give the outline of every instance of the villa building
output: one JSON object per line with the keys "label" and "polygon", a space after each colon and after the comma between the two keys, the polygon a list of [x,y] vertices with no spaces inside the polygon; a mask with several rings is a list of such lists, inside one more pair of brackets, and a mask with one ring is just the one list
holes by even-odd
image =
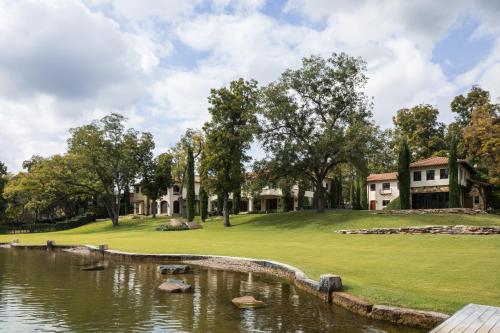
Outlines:
{"label": "villa building", "polygon": [[[153,209],[153,205],[157,205],[156,210],[157,214],[162,215],[174,216],[180,214],[181,210],[180,207],[182,201],[185,206],[186,198],[186,188],[177,185],[168,188],[167,193],[154,203],[142,192],[140,184],[136,184],[130,198],[134,211],[134,215],[150,215]],[[240,212],[258,211],[262,212],[275,211],[281,209],[283,193],[281,189],[271,186],[265,186],[257,198],[253,198],[244,192],[241,193],[240,208]],[[195,178],[195,211],[199,213],[200,201],[199,195],[200,185],[200,180],[197,175]],[[217,208],[217,195],[210,195],[208,202],[208,212],[215,212]],[[298,185],[292,186],[292,197],[294,210],[298,210],[298,194],[299,190]],[[311,202],[314,193],[311,191],[305,191],[305,196]],[[233,197],[230,193],[230,204],[232,204]],[[181,194],[183,199],[181,201]]]}
{"label": "villa building", "polygon": [[[421,160],[410,164],[410,179],[411,197],[410,204],[412,209],[445,208],[449,208],[449,190],[448,157],[433,157],[427,159]],[[393,200],[399,197],[399,185],[397,172],[391,172],[393,173],[371,174],[367,177],[367,185],[369,208],[371,210],[380,210],[384,208]],[[464,160],[458,160],[458,180],[461,190],[460,197],[461,207],[485,210],[486,206],[484,188],[488,184],[474,180],[470,177],[474,172],[473,168]]]}

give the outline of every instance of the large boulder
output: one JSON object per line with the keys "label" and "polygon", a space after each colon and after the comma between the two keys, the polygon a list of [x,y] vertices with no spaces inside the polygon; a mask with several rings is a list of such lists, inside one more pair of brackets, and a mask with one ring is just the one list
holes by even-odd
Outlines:
{"label": "large boulder", "polygon": [[157,269],[159,273],[164,274],[185,274],[190,272],[190,266],[186,265],[159,265]]}
{"label": "large boulder", "polygon": [[265,306],[265,304],[263,301],[257,300],[254,297],[250,296],[241,296],[243,297],[232,298],[232,303],[241,309],[250,308],[256,308]]}
{"label": "large boulder", "polygon": [[190,230],[198,229],[202,229],[202,227],[199,223],[192,221],[194,222],[186,222],[186,224]]}
{"label": "large boulder", "polygon": [[169,226],[174,227],[181,227],[185,225],[185,221],[184,221],[180,219],[171,219],[168,224]]}
{"label": "large boulder", "polygon": [[174,293],[180,293],[187,292],[191,291],[192,287],[188,284],[181,280],[173,279],[167,279],[167,281],[162,283],[158,288],[158,289],[169,292]]}

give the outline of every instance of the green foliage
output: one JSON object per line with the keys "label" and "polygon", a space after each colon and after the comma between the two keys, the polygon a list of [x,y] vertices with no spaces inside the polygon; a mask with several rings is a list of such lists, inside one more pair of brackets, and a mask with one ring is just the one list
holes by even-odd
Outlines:
{"label": "green foliage", "polygon": [[368,141],[364,135],[368,124],[370,103],[362,91],[366,82],[365,63],[359,58],[353,58],[343,53],[333,55],[326,60],[316,55],[303,59],[301,68],[295,70],[287,69],[279,79],[266,87],[263,91],[261,102],[261,111],[263,118],[263,130],[260,136],[265,151],[271,156],[283,174],[287,175],[307,177],[314,186],[318,212],[322,212],[325,207],[325,194],[322,184],[329,171],[341,163],[354,161]]}
{"label": "green foliage", "polygon": [[153,202],[152,208],[153,206],[152,212],[153,218],[156,217],[157,206],[156,201],[161,197],[167,193],[167,189],[173,184],[171,175],[172,163],[172,156],[166,152],[153,159],[149,158],[142,162],[142,170],[140,174],[142,178],[141,184],[142,188],[142,192]]}
{"label": "green foliage", "polygon": [[232,212],[234,215],[238,215],[240,211],[241,192],[241,190],[237,189],[233,192],[232,208]]}
{"label": "green foliage", "polygon": [[208,203],[209,197],[208,199],[208,194],[205,189],[202,183],[200,186],[199,192],[200,200],[200,216],[202,221],[205,222],[208,216]]}
{"label": "green foliage", "polygon": [[410,172],[411,154],[406,140],[403,140],[400,144],[399,150],[398,167],[398,175],[400,198],[400,205],[401,209],[410,209],[410,203],[411,197],[410,190],[411,192],[410,183]]}
{"label": "green foliage", "polygon": [[387,210],[400,210],[401,208],[401,200],[399,196],[391,201],[390,202],[384,209]]}
{"label": "green foliage", "polygon": [[187,161],[186,188],[186,217],[189,222],[193,221],[195,213],[195,184],[194,159],[192,147],[188,147]]}
{"label": "green foliage", "polygon": [[4,192],[5,186],[7,182],[7,168],[0,160],[0,222],[3,220],[7,204],[6,200],[5,200],[3,192]]}
{"label": "green foliage", "polygon": [[88,181],[73,184],[96,195],[100,196],[107,209],[109,215],[114,226],[118,225],[121,200],[124,188],[129,186],[140,171],[142,159],[148,159],[154,146],[151,133],[144,133],[139,137],[138,132],[132,129],[125,130],[123,123],[127,120],[121,115],[113,113],[99,120],[80,127],[71,129],[68,141],[68,153],[75,163],[74,167],[87,175],[93,181],[90,185]]}
{"label": "green foliage", "polygon": [[192,149],[195,164],[202,152],[202,148],[204,144],[204,137],[202,131],[191,129],[187,129],[178,142],[169,152],[172,157],[172,177],[174,182],[179,185],[179,201],[180,215],[185,217],[186,213],[184,207],[185,207],[183,191],[186,180],[188,168],[187,161],[188,163],[188,149]]}
{"label": "green foliage", "polygon": [[449,177],[449,208],[455,208],[460,207],[460,187],[458,181],[458,165],[456,153],[456,141],[452,140],[450,144],[450,150],[448,163]]}
{"label": "green foliage", "polygon": [[206,142],[201,163],[201,173],[205,179],[202,180],[210,192],[221,194],[223,202],[224,226],[230,226],[229,215],[229,193],[240,191],[244,179],[242,171],[244,162],[250,160],[246,154],[257,130],[256,106],[257,100],[257,81],[246,81],[241,79],[231,82],[229,88],[212,89],[209,97],[211,120],[203,126],[206,137]]}
{"label": "green foliage", "polygon": [[451,103],[451,108],[452,112],[456,113],[456,119],[458,124],[462,128],[468,125],[470,121],[472,112],[476,108],[485,104],[490,104],[490,93],[476,85],[473,85],[471,89],[466,96],[462,95],[456,96]]}
{"label": "green foliage", "polygon": [[175,226],[168,224],[163,224],[154,229],[157,231],[178,231],[189,230],[189,227],[185,224],[175,225]]}
{"label": "green foliage", "polygon": [[399,110],[393,120],[395,128],[395,137],[397,144],[401,144],[402,141],[406,140],[410,150],[414,154],[413,157],[417,160],[426,158],[437,155],[444,156],[447,147],[444,139],[445,125],[437,120],[439,111],[430,105],[422,104],[409,109],[406,108]]}

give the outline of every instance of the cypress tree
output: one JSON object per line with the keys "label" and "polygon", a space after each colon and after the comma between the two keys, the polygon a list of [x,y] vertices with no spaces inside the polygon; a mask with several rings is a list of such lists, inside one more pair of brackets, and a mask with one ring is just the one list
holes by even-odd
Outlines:
{"label": "cypress tree", "polygon": [[303,210],[305,206],[305,184],[299,184],[298,199],[298,210]]}
{"label": "cypress tree", "polygon": [[337,196],[337,207],[343,207],[343,195],[342,190],[343,192],[342,183],[342,176],[339,172],[339,175],[337,179],[337,192],[336,190]]}
{"label": "cypress tree", "polygon": [[240,211],[241,192],[241,190],[237,190],[233,193],[232,208],[233,214],[237,215]]}
{"label": "cypress tree", "polygon": [[220,192],[217,195],[217,208],[216,213],[218,216],[222,216],[223,214],[223,207],[224,197],[224,193]]}
{"label": "cypress tree", "polygon": [[458,180],[458,165],[456,151],[456,140],[452,139],[450,147],[449,158],[448,162],[449,178],[449,208],[456,208],[460,207],[460,190]]}
{"label": "cypress tree", "polygon": [[193,221],[195,212],[195,188],[194,161],[193,152],[191,147],[188,148],[187,164],[187,168],[186,181],[187,185],[186,194],[186,217],[189,222]]}
{"label": "cypress tree", "polygon": [[410,150],[405,139],[400,145],[399,150],[398,167],[398,171],[399,189],[400,195],[401,209],[410,209]]}
{"label": "cypress tree", "polygon": [[283,212],[288,212],[293,210],[293,199],[291,193],[291,189],[289,186],[285,186],[283,187],[282,188],[282,192],[283,196],[282,197],[282,204]]}
{"label": "cypress tree", "polygon": [[206,191],[205,190],[203,185],[201,185],[200,188],[199,192],[200,198],[200,216],[202,221],[205,222],[207,218],[208,214],[208,195]]}

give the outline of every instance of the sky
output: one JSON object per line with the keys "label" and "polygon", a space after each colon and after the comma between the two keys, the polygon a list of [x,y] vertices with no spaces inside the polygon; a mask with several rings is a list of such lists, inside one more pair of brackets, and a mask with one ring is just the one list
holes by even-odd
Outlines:
{"label": "sky", "polygon": [[465,93],[475,84],[490,91],[493,99],[500,102],[500,1],[425,0],[411,1],[381,0],[377,1],[359,0],[213,0],[209,1],[145,0],[49,0],[39,1],[0,0],[0,158],[12,172],[20,171],[22,162],[35,154],[45,156],[65,152],[69,130],[115,111],[127,117],[127,126],[154,134],[158,154],[175,144],[186,128],[199,128],[209,119],[207,98],[211,88],[219,88],[238,78],[256,79],[262,86],[276,80],[286,68],[299,68],[302,58],[313,54],[327,57],[333,53],[344,52],[366,60],[368,80],[365,92],[374,99],[373,120],[384,129],[392,125],[392,116],[401,108],[427,103],[440,109],[440,121],[449,122],[454,118],[449,106],[454,96]]}

